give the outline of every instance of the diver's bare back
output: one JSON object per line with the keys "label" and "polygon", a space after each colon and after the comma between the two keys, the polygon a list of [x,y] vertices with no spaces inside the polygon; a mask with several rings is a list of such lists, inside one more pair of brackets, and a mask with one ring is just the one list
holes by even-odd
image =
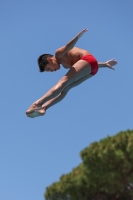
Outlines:
{"label": "diver's bare back", "polygon": [[63,55],[64,56],[60,58],[56,57],[60,64],[62,64],[64,68],[71,68],[77,61],[81,59],[82,56],[92,54],[86,50],[79,48],[75,47],[69,51]]}

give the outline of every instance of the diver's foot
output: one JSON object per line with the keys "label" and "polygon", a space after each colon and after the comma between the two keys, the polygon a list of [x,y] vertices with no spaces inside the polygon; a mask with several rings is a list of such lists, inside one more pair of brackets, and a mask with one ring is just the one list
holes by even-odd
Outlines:
{"label": "diver's foot", "polygon": [[33,103],[26,112],[26,114],[29,114],[36,110],[41,109],[41,106],[40,106],[35,103]]}
{"label": "diver's foot", "polygon": [[45,108],[40,107],[42,106],[37,106],[34,102],[34,104],[32,104],[30,108],[26,111],[26,115],[29,117],[34,118],[39,116],[43,116],[44,115],[46,111],[45,112]]}
{"label": "diver's foot", "polygon": [[45,112],[43,108],[41,109],[43,110],[38,110],[34,111],[31,113],[27,114],[28,117],[33,118],[41,116],[44,116]]}

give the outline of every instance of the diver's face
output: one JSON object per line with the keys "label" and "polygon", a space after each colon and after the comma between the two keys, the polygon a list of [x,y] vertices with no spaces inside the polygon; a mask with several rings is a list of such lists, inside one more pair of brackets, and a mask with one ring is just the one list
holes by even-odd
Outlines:
{"label": "diver's face", "polygon": [[49,63],[45,66],[45,71],[49,72],[53,72],[60,69],[60,65],[57,63],[56,59],[50,58],[47,59]]}

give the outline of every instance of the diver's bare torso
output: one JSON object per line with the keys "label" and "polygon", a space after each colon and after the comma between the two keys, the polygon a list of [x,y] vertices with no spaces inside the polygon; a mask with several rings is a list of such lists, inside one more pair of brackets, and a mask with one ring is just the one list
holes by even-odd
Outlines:
{"label": "diver's bare torso", "polygon": [[82,56],[90,54],[91,53],[86,50],[75,47],[63,55],[63,57],[59,58],[55,55],[56,58],[60,65],[61,64],[62,64],[64,68],[68,69],[72,67],[77,61],[81,59]]}

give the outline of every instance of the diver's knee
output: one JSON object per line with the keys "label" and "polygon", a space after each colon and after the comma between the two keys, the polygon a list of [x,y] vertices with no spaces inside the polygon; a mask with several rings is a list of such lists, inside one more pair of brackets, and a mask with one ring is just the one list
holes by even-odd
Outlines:
{"label": "diver's knee", "polygon": [[70,86],[66,86],[62,92],[60,93],[65,96],[68,92],[70,88],[68,87]]}

